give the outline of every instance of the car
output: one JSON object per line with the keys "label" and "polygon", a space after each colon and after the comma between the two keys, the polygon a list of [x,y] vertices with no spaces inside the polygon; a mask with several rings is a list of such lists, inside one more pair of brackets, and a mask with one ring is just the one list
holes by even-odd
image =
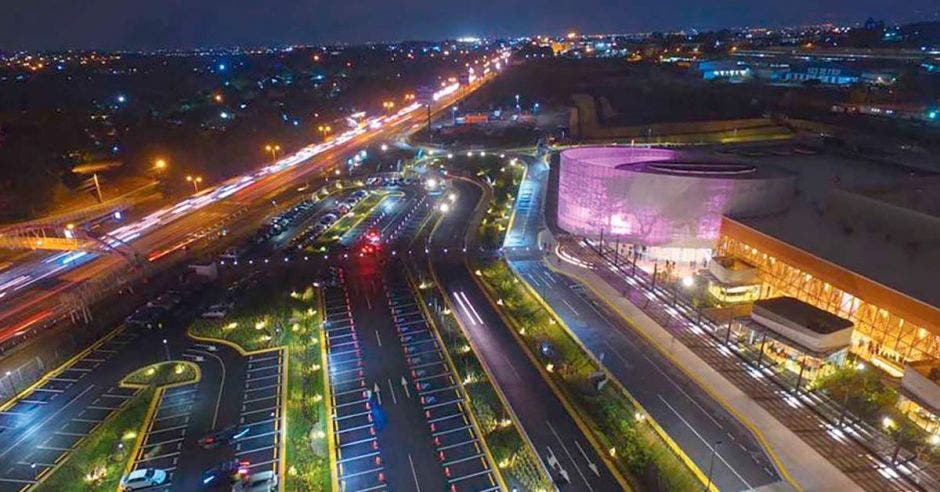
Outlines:
{"label": "car", "polygon": [[277,490],[278,480],[277,474],[273,470],[269,470],[252,474],[244,478],[232,487],[232,492],[272,492]]}
{"label": "car", "polygon": [[211,306],[205,311],[201,315],[202,318],[207,319],[221,319],[227,316],[230,309],[230,305],[220,304],[216,304]]}
{"label": "car", "polygon": [[359,199],[365,198],[368,194],[369,193],[365,190],[358,190],[352,194],[353,197],[357,197]]}
{"label": "car", "polygon": [[319,220],[319,224],[321,224],[327,226],[331,224],[336,221],[338,217],[334,214],[330,213],[325,215]]}
{"label": "car", "polygon": [[208,488],[230,484],[235,481],[239,481],[248,474],[248,469],[249,461],[236,458],[220,461],[213,467],[202,472],[201,486]]}
{"label": "car", "polygon": [[165,309],[157,306],[146,306],[139,309],[124,320],[128,326],[137,326],[149,329],[159,328],[163,328],[163,321],[165,313]]}
{"label": "car", "polygon": [[121,478],[120,483],[121,490],[126,491],[130,491],[139,490],[163,484],[167,480],[167,475],[165,471],[161,469],[149,468],[138,469],[128,474]]}
{"label": "car", "polygon": [[250,432],[250,427],[234,425],[201,437],[196,443],[201,447],[205,449],[212,449],[224,445],[231,445],[245,438]]}

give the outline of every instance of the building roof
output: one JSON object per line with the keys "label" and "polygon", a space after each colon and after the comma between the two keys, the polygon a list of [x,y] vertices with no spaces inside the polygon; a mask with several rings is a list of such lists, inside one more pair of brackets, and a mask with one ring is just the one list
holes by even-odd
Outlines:
{"label": "building roof", "polygon": [[792,297],[778,297],[754,301],[754,307],[763,309],[775,315],[790,321],[815,333],[823,335],[837,332],[855,326],[852,322]]}
{"label": "building roof", "polygon": [[[936,271],[940,261],[940,249],[936,245],[871,230],[866,220],[827,214],[827,201],[832,190],[863,190],[887,204],[902,207],[907,204],[922,212],[932,211],[937,205],[929,199],[940,195],[940,178],[928,172],[861,159],[853,159],[834,154],[822,153],[815,155],[781,155],[768,153],[757,158],[796,173],[797,196],[786,213],[773,215],[732,219],[761,233],[930,306],[940,309],[940,291],[937,287]],[[921,191],[911,184],[914,177],[922,181]]]}

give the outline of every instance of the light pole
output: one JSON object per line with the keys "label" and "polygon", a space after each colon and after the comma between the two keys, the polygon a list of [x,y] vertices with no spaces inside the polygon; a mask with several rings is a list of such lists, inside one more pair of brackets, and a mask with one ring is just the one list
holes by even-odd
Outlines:
{"label": "light pole", "polygon": [[707,483],[705,489],[706,492],[710,489],[712,482],[712,478],[711,480],[712,475],[714,460],[718,447],[723,443],[720,440],[715,442],[714,446],[712,447],[712,451],[707,478]]}
{"label": "light pole", "polygon": [[272,145],[269,144],[265,146],[265,151],[271,154],[272,158],[272,160],[276,160],[278,152],[281,150],[280,146],[276,144]]}
{"label": "light pole", "polygon": [[165,351],[166,360],[169,361],[171,360],[170,352],[167,339],[164,338],[162,341]]}
{"label": "light pole", "polygon": [[200,176],[193,176],[189,175],[187,176],[186,177],[186,181],[192,183],[194,187],[194,190],[197,194],[199,190],[199,185],[202,181],[202,177]]}

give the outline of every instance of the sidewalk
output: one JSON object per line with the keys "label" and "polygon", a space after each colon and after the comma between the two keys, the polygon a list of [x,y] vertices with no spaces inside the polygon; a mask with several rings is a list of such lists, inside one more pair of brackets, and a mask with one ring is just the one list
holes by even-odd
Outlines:
{"label": "sidewalk", "polygon": [[574,278],[589,288],[629,322],[638,331],[711,395],[719,401],[755,434],[780,468],[782,474],[789,475],[796,484],[806,491],[825,490],[861,490],[855,483],[815,450],[758,404],[681,343],[675,343],[673,336],[613,288],[593,271],[562,261],[545,261],[549,268]]}

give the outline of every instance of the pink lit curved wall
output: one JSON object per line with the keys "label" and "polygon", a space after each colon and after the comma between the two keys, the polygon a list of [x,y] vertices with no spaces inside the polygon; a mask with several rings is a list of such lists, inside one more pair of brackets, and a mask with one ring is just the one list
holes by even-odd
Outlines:
{"label": "pink lit curved wall", "polygon": [[604,237],[647,246],[667,246],[689,248],[711,248],[716,245],[721,216],[726,214],[737,217],[764,215],[785,210],[793,196],[794,177],[777,175],[741,177],[652,172],[645,165],[660,162],[673,162],[681,165],[685,157],[682,153],[666,149],[619,147],[585,147],[562,151],[560,158],[560,171],[558,217],[559,226],[572,234],[597,238],[603,230]]}

